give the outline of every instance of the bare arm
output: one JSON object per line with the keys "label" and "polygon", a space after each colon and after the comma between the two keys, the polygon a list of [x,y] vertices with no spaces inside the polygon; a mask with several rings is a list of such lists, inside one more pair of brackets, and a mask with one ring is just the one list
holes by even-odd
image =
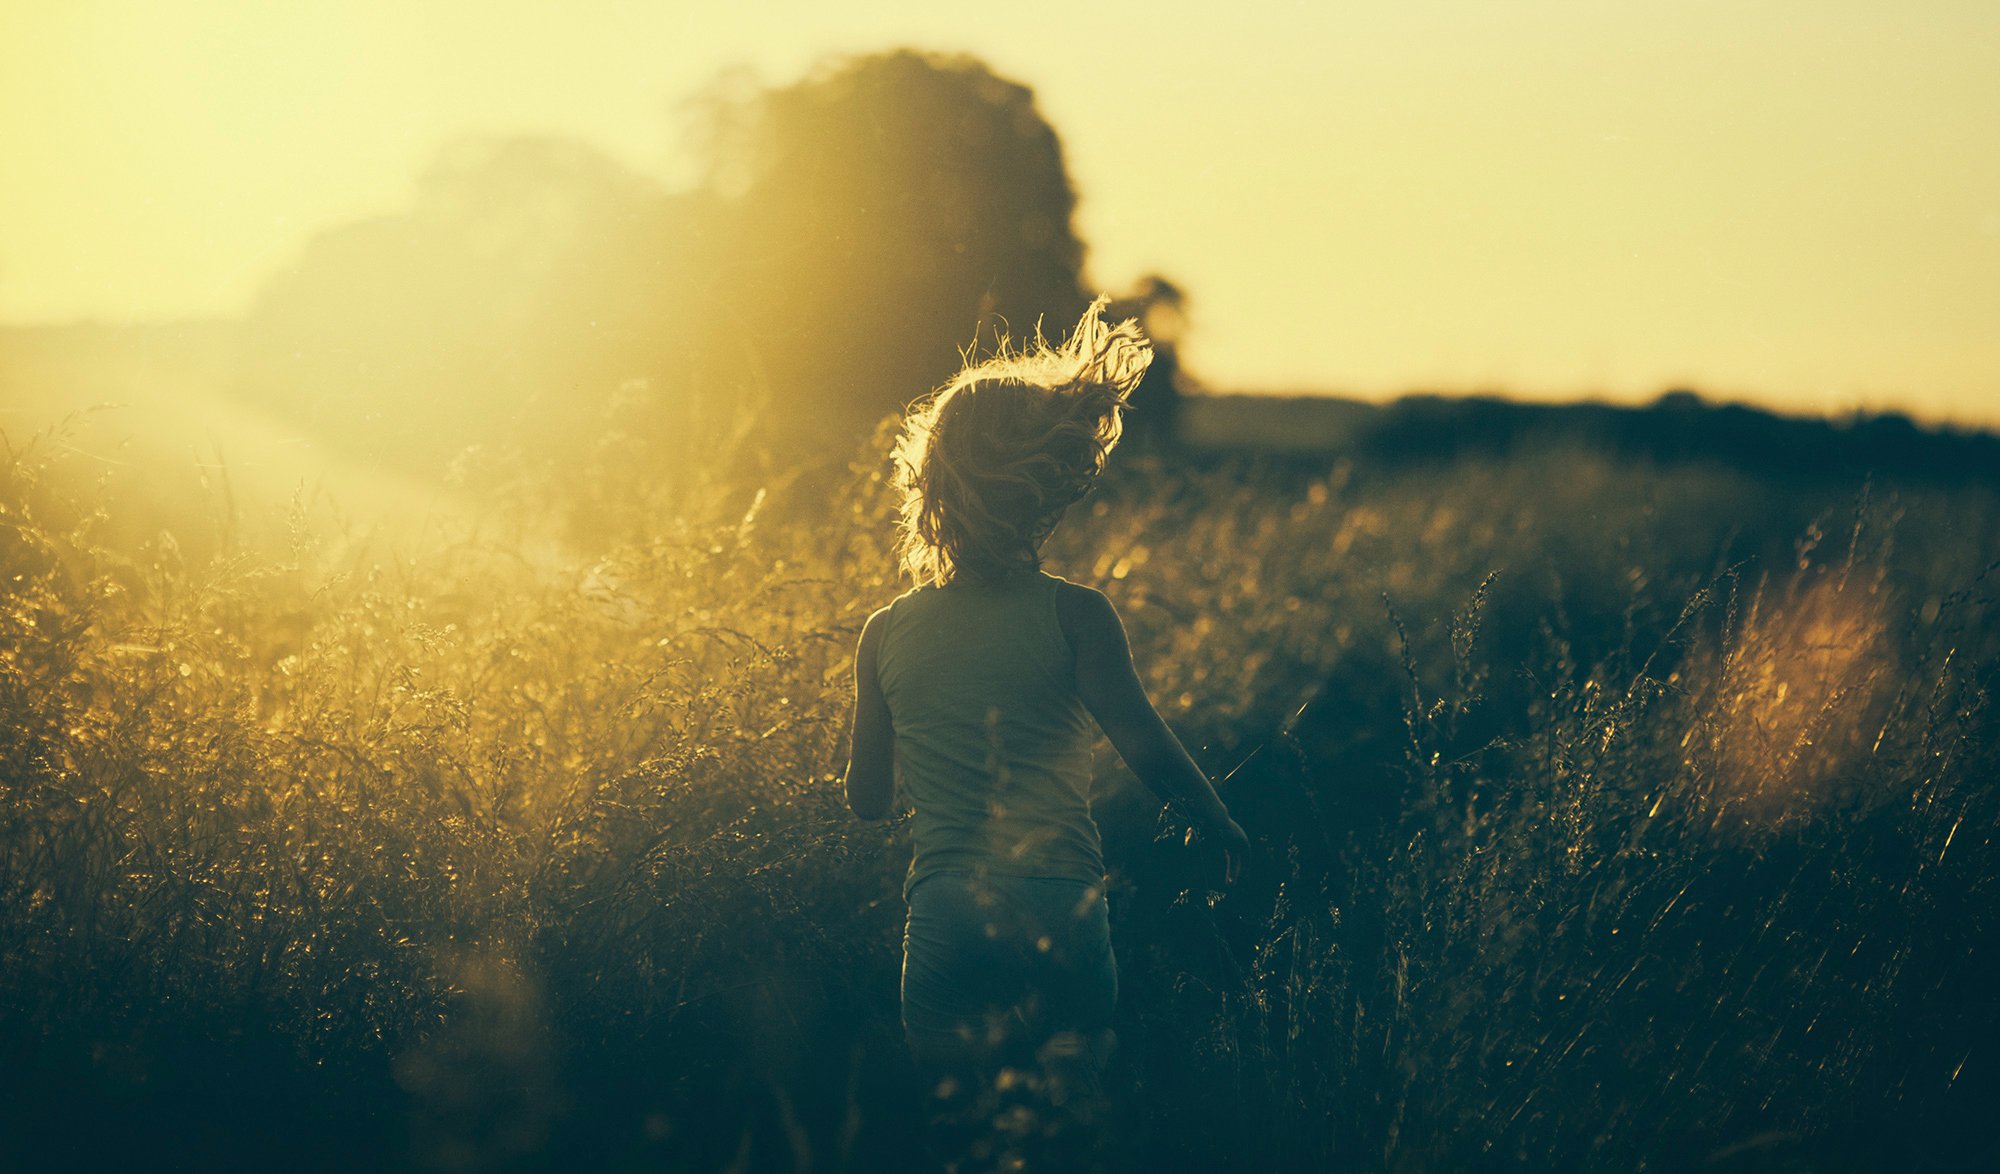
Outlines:
{"label": "bare arm", "polygon": [[865,819],[878,819],[888,814],[894,792],[894,735],[890,714],[877,677],[878,652],[888,610],[883,608],[870,616],[863,627],[855,658],[855,687],[849,739],[850,753],[845,775],[845,797],[852,812]]}
{"label": "bare arm", "polygon": [[1225,851],[1227,880],[1235,881],[1248,848],[1247,836],[1231,817],[1207,779],[1147,697],[1131,657],[1126,631],[1110,600],[1094,589],[1066,583],[1057,598],[1059,619],[1076,655],[1076,680],[1083,702],[1130,770],[1157,795],[1182,805],[1205,831],[1217,836]]}

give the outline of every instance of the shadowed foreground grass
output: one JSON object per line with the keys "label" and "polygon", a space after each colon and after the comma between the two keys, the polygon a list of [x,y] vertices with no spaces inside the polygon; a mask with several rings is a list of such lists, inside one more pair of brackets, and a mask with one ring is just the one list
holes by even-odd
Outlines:
{"label": "shadowed foreground grass", "polygon": [[[1152,691],[1260,847],[1243,884],[1219,895],[1206,859],[1103,752],[1098,763],[1123,985],[1119,1111],[1104,1148],[1113,1169],[1980,1168],[1996,1155],[1982,1118],[2000,1091],[1996,877],[2000,511],[1991,492],[1755,480],[1716,467],[1619,465],[1579,450],[1421,466],[1229,463],[1181,471],[1134,459],[1057,534],[1049,566],[1118,600]],[[846,816],[836,786],[853,640],[863,616],[893,596],[886,493],[870,461],[841,490],[713,485],[667,508],[621,486],[514,485],[453,538],[400,548],[348,536],[298,509],[275,546],[224,529],[194,557],[173,534],[114,549],[70,470],[31,444],[0,472],[0,1160],[29,1167],[115,1160],[158,1166],[897,1169],[922,1154],[895,1017],[904,833]]]}

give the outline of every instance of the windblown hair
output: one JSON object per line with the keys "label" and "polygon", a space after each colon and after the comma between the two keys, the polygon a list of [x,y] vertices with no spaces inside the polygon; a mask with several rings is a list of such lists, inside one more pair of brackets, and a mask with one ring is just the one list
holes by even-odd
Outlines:
{"label": "windblown hair", "polygon": [[1040,568],[1040,546],[1068,507],[1088,492],[1122,433],[1121,413],[1152,359],[1151,345],[1132,319],[1108,325],[1101,315],[1109,299],[1101,297],[1087,310],[1066,342],[1054,347],[1040,337],[1018,348],[1003,339],[993,357],[968,366],[949,383],[909,408],[895,447],[895,484],[902,497],[899,550],[902,566],[920,585],[942,586],[964,574],[992,577]]}

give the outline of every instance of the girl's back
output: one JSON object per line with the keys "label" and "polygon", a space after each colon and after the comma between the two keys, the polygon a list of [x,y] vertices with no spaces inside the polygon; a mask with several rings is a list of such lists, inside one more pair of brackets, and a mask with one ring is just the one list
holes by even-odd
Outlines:
{"label": "girl's back", "polygon": [[1057,1123],[1088,1126],[1111,1033],[1117,986],[1098,832],[1090,811],[1092,725],[1099,726],[1136,776],[1186,809],[1225,849],[1229,879],[1249,844],[1208,783],[1147,699],[1117,613],[1105,596],[1040,572],[1040,544],[1097,478],[1120,431],[1120,413],[1151,356],[1135,323],[1104,324],[1099,300],[1061,348],[1036,345],[968,368],[908,414],[896,448],[896,481],[903,497],[900,547],[904,569],[922,586],[867,618],[857,646],[846,798],[856,814],[876,819],[893,811],[897,780],[913,816],[914,857],[907,881],[902,1006],[906,1038],[937,1110],[941,1152],[993,1163],[1002,1156],[985,1137],[997,1122],[1021,1119],[1000,1104],[1024,1055]]}
{"label": "girl's back", "polygon": [[922,587],[899,598],[887,612],[876,672],[895,727],[905,796],[913,808],[914,856],[905,889],[938,872],[1067,879],[1097,885],[1104,872],[1098,833],[1090,812],[1092,720],[1077,690],[1074,655],[1062,631],[1056,602],[1061,580],[1037,571],[984,580],[961,579],[943,587]]}

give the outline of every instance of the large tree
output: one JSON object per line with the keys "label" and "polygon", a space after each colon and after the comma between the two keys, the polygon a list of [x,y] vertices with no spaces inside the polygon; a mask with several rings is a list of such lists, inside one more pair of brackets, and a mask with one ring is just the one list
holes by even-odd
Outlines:
{"label": "large tree", "polygon": [[1075,198],[1056,133],[1040,114],[1029,88],[997,76],[975,58],[904,51],[832,60],[799,82],[712,103],[708,185],[730,203],[732,269],[723,283],[748,349],[761,367],[773,435],[848,436],[931,389],[955,371],[962,349],[992,344],[996,331],[1031,335],[1045,315],[1052,332],[1068,328],[1085,304],[1079,281],[1084,249],[1071,224]]}
{"label": "large tree", "polygon": [[683,315],[712,262],[700,254],[702,195],[674,197],[590,148],[561,138],[466,139],[443,148],[419,180],[413,209],[336,226],[313,237],[296,260],[265,283],[253,312],[244,392],[255,402],[295,419],[315,438],[378,462],[433,476],[470,444],[512,444],[527,436],[549,449],[569,448],[623,383],[657,376],[662,362],[656,323]]}
{"label": "large tree", "polygon": [[550,137],[473,140],[448,147],[420,180],[414,209],[326,230],[265,287],[253,316],[247,392],[304,424],[314,438],[429,476],[471,445],[487,445],[571,468],[602,463],[607,419],[624,435],[622,466],[658,478],[691,461],[711,462],[746,416],[788,458],[806,449],[842,457],[870,426],[951,375],[962,349],[991,344],[997,330],[1030,334],[1045,314],[1054,332],[1074,321],[1084,302],[1077,278],[1084,250],[1071,225],[1074,200],[1057,137],[1024,87],[996,76],[977,60],[904,51],[832,60],[794,84],[715,89],[697,108],[703,178],[694,190],[672,195],[585,146]]}

